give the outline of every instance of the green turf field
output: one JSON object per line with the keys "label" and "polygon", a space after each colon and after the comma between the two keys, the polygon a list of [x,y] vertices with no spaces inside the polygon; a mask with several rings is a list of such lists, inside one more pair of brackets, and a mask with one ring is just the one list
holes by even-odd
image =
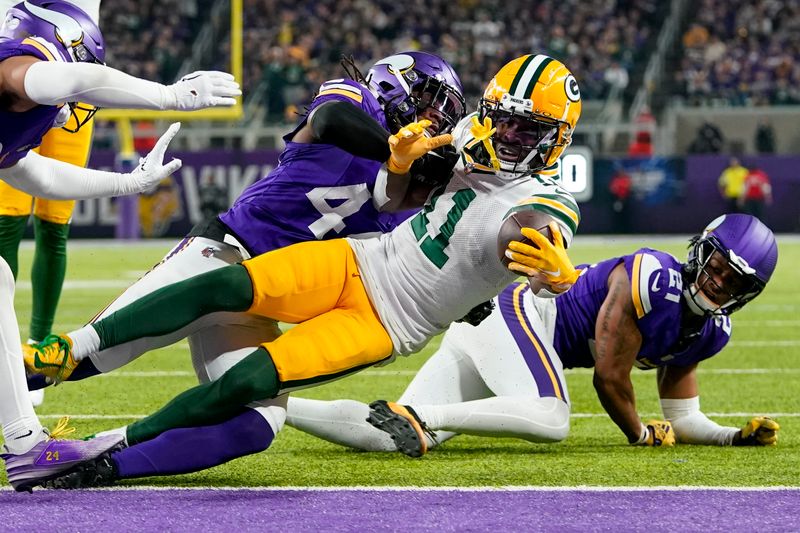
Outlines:
{"label": "green turf field", "polygon": [[[683,485],[732,486],[799,485],[800,459],[800,362],[796,355],[800,341],[800,293],[792,267],[800,261],[800,242],[781,238],[778,268],[769,287],[757,300],[735,315],[733,341],[723,352],[700,366],[701,408],[719,423],[741,426],[752,414],[774,414],[782,424],[778,448],[760,449],[678,446],[670,450],[628,447],[625,438],[604,413],[594,393],[589,371],[569,372],[567,377],[574,413],[570,437],[558,445],[534,445],[523,441],[462,436],[451,440],[419,460],[400,455],[355,452],[316,439],[287,427],[268,451],[194,475],[138,481],[150,485],[275,486],[431,485],[462,486],[550,485],[555,486],[594,485]],[[121,425],[154,410],[175,394],[194,384],[186,342],[146,355],[117,373],[49,389],[39,413],[50,426],[60,414],[71,414],[79,435]],[[170,248],[168,242],[128,246],[94,247],[76,244],[71,248],[69,270],[56,328],[63,331],[81,325],[121,291],[123,283],[135,280]],[[305,396],[323,399],[348,398],[369,401],[378,398],[395,399],[438,342],[434,341],[424,352],[375,371],[367,371],[333,384],[304,392]],[[578,262],[592,261],[636,250],[636,241],[577,240],[570,255]],[[659,413],[654,372],[633,371],[640,414],[644,417]],[[29,270],[31,249],[22,252],[20,287],[17,293],[17,310],[24,339],[30,310]],[[685,257],[685,246],[674,240],[654,240],[649,245]]]}

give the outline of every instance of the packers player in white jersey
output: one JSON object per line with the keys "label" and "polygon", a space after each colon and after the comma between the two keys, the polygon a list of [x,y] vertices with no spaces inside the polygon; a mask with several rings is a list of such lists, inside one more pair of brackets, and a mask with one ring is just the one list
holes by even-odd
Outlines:
{"label": "packers player in white jersey", "polygon": [[[75,200],[57,200],[34,197],[0,180],[0,255],[8,263],[15,278],[18,273],[18,250],[29,219],[33,215],[35,250],[31,274],[33,297],[32,313],[29,330],[29,343],[39,342],[50,334],[66,271],[66,246],[72,214],[75,204]],[[73,115],[68,117],[62,127],[54,127],[43,137],[41,145],[35,150],[39,155],[83,167],[88,163],[93,133],[93,121],[89,106],[78,104]],[[99,26],[99,14],[100,0],[68,0],[80,8]],[[30,392],[32,401],[35,406],[42,404],[44,389]],[[19,0],[0,0],[0,13],[4,14]]]}
{"label": "packers player in white jersey", "polygon": [[[39,370],[61,379],[87,354],[136,339],[180,331],[188,332],[217,312],[247,312],[298,325],[277,339],[265,343],[232,366],[218,379],[183,392],[155,414],[113,432],[124,433],[128,447],[102,462],[91,462],[51,485],[71,488],[106,484],[120,478],[188,472],[230,460],[230,454],[194,462],[184,453],[179,466],[166,463],[153,451],[161,441],[202,456],[192,443],[195,431],[218,428],[217,435],[236,434],[241,441],[249,436],[235,421],[245,405],[255,402],[285,406],[287,392],[328,382],[421,349],[429,340],[480,303],[496,295],[531,264],[550,287],[565,291],[579,276],[565,252],[579,223],[579,212],[573,198],[554,181],[536,173],[552,168],[569,143],[582,108],[577,83],[565,65],[545,55],[526,55],[506,64],[488,85],[478,113],[465,118],[453,132],[460,157],[449,183],[417,214],[389,233],[373,239],[345,239],[300,243],[170,285],[61,340],[57,349],[43,353]],[[498,233],[509,212],[543,211],[557,221],[550,225],[554,242],[541,238],[538,247],[512,246],[508,268],[498,255]],[[390,138],[391,154],[386,169],[398,175],[408,171],[414,159],[452,139],[450,135],[426,138],[423,124],[412,124]],[[283,418],[272,428],[275,433],[283,426]]]}

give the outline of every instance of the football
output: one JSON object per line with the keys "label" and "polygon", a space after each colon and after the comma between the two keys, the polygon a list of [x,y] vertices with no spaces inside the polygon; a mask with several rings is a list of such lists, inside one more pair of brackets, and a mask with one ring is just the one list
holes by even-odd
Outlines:
{"label": "football", "polygon": [[[526,210],[513,213],[505,219],[498,233],[497,245],[498,255],[503,264],[508,267],[510,260],[504,255],[510,241],[515,240],[531,246],[537,247],[531,240],[523,236],[521,232],[522,227],[534,228],[553,242],[553,236],[547,224],[557,221],[554,217],[537,210]],[[530,277],[529,279],[534,295],[544,297],[552,296],[554,292],[544,278]]]}

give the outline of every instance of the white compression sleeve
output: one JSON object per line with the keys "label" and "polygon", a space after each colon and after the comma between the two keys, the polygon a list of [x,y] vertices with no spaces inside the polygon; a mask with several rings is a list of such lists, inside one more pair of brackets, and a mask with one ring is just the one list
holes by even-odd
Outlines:
{"label": "white compression sleeve", "polygon": [[[30,99],[41,105],[57,105],[68,102],[82,102],[101,107],[152,109],[160,110],[170,109],[176,106],[177,96],[167,86],[131,76],[120,71],[103,65],[84,63],[72,63],[41,61],[31,65],[27,70],[24,81],[25,92]],[[59,80],[56,84],[52,80]]]}
{"label": "white compression sleeve", "polygon": [[42,156],[34,152],[29,152],[26,156],[14,165],[5,169],[0,169],[0,177],[12,186],[34,196],[52,199],[80,199],[131,194],[138,191],[129,174],[124,174],[87,169]]}
{"label": "white compression sleeve", "polygon": [[664,418],[671,422],[678,441],[691,444],[726,445],[731,445],[735,435],[739,430],[733,427],[722,426],[714,422],[701,412],[699,396],[687,399],[661,399],[660,401]]}

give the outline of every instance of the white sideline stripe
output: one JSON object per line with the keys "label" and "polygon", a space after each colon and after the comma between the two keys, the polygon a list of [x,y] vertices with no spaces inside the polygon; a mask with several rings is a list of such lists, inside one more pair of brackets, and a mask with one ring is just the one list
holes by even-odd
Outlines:
{"label": "white sideline stripe", "polygon": [[735,324],[737,327],[742,326],[767,326],[774,327],[791,326],[795,326],[800,325],[800,320],[739,320],[735,320]]}
{"label": "white sideline stripe", "polygon": [[[131,278],[129,279],[103,280],[66,280],[63,285],[63,290],[95,290],[116,289],[127,288],[138,278]],[[31,290],[32,286],[30,281],[18,281],[16,288],[19,290]]]}
{"label": "white sideline stripe", "polygon": [[[742,369],[704,369],[700,368],[696,371],[700,374],[739,375],[788,374],[800,374],[800,368],[764,368]],[[175,370],[177,371],[115,371],[95,376],[99,378],[140,378],[163,377],[195,377],[195,372]],[[387,370],[365,370],[362,375],[383,377],[390,376],[414,376],[418,371],[408,370],[391,371]],[[588,368],[566,369],[564,374],[591,375],[594,371]],[[639,372],[632,375],[651,375],[644,372]]]}
{"label": "white sideline stripe", "polygon": [[125,378],[139,378],[162,377],[194,377],[196,373],[189,371],[116,371],[111,373],[101,374],[95,377],[102,378],[112,378],[116,377]]}
{"label": "white sideline stripe", "polygon": [[[110,420],[133,419],[141,419],[148,415],[138,414],[118,414],[112,415],[90,414],[38,414],[39,418],[48,419],[58,419],[67,416],[71,419],[80,420]],[[706,416],[721,417],[744,417],[767,416],[778,418],[789,418],[800,417],[800,413],[795,412],[783,413],[767,413],[761,412],[757,413],[749,412],[706,412]],[[571,418],[591,418],[608,417],[608,413],[572,413]],[[661,413],[642,413],[641,417],[658,417],[663,416]]]}
{"label": "white sideline stripe", "polygon": [[755,347],[778,346],[795,346],[800,345],[800,340],[773,340],[767,341],[749,340],[747,341],[731,341],[727,346],[738,347]]}
{"label": "white sideline stripe", "polygon": [[[249,487],[231,486],[203,486],[189,487],[185,486],[138,485],[134,486],[117,486],[87,489],[82,490],[97,492],[136,491],[184,491],[191,492],[214,491],[258,491],[295,492],[299,491],[316,492],[386,492],[391,491],[414,492],[564,492],[572,491],[591,492],[638,492],[642,491],[653,492],[713,491],[728,492],[800,491],[799,486],[752,486],[748,487],[688,485],[666,486],[590,486],[586,485],[566,486],[475,486],[471,487],[455,486],[278,486],[274,487],[262,486]],[[0,487],[0,491],[9,492],[13,490],[10,486]]]}

